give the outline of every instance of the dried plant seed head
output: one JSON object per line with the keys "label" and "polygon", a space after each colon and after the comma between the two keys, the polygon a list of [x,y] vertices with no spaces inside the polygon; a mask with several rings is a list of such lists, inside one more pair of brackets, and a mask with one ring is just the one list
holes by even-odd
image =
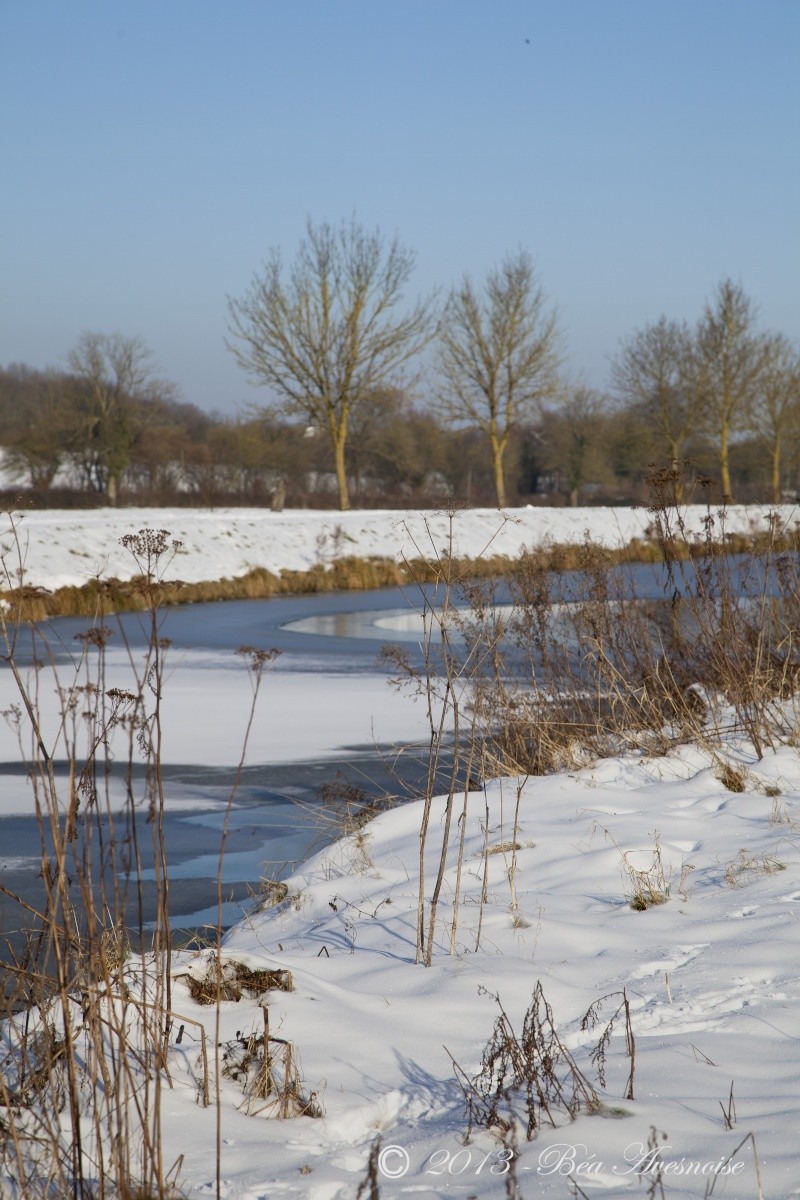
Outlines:
{"label": "dried plant seed head", "polygon": [[95,626],[83,632],[74,635],[75,639],[84,644],[100,648],[104,647],[113,635],[113,630],[105,626]]}
{"label": "dried plant seed head", "polygon": [[247,644],[237,647],[235,653],[243,659],[248,670],[255,674],[260,674],[262,670],[279,656],[281,652],[278,648],[264,649]]}
{"label": "dried plant seed head", "polygon": [[[170,531],[145,528],[135,533],[124,535],[120,540],[121,545],[138,559],[157,559],[170,548]],[[179,543],[171,543],[175,546]]]}

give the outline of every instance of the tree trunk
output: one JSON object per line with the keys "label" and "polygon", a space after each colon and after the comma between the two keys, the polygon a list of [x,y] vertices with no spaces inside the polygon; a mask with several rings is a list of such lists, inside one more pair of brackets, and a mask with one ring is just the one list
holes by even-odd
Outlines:
{"label": "tree trunk", "polygon": [[727,500],[733,500],[732,493],[729,466],[729,426],[727,421],[724,421],[721,426],[720,433],[720,481],[722,490],[723,498]]}
{"label": "tree trunk", "polygon": [[334,438],[334,446],[335,466],[339,497],[339,511],[346,511],[350,509],[345,455],[346,435],[340,431]]}
{"label": "tree trunk", "polygon": [[676,438],[670,442],[671,456],[671,461],[675,474],[675,483],[674,488],[675,500],[678,504],[682,503],[684,495],[684,489],[683,468],[680,455],[680,443]]}
{"label": "tree trunk", "polygon": [[781,439],[779,434],[776,434],[772,449],[772,499],[774,504],[780,504],[781,500],[780,471],[781,445]]}
{"label": "tree trunk", "polygon": [[494,479],[497,507],[502,509],[507,504],[503,462],[505,442],[493,429],[490,434],[491,439]]}

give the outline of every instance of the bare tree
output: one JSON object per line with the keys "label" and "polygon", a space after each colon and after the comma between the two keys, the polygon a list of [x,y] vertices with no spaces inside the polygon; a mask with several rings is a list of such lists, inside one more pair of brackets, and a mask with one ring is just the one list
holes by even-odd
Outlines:
{"label": "bare tree", "polygon": [[377,230],[369,233],[354,219],[337,227],[308,221],[306,234],[286,281],[280,253],[276,248],[241,299],[228,299],[229,329],[235,341],[227,344],[238,362],[256,384],[270,386],[286,413],[299,415],[327,432],[333,449],[341,510],[349,508],[346,449],[351,417],[375,389],[391,384],[397,372],[426,345],[432,335],[432,301],[418,301],[402,316],[397,310],[414,265],[414,255],[395,238],[387,244]]}
{"label": "bare tree", "polygon": [[681,459],[685,445],[695,426],[697,411],[691,389],[692,336],[687,324],[669,320],[663,315],[657,323],[644,326],[629,337],[612,363],[611,376],[615,393],[634,409],[654,433],[664,452],[674,461]]}
{"label": "bare tree", "polygon": [[781,499],[781,462],[788,441],[800,431],[800,354],[783,334],[774,334],[766,339],[764,367],[752,396],[748,416],[748,424],[768,450],[771,466],[771,489],[773,503],[779,503]]}
{"label": "bare tree", "polygon": [[611,483],[614,477],[609,458],[608,400],[605,396],[584,386],[578,386],[567,392],[558,408],[545,413],[541,424],[542,460],[548,468],[565,482],[572,507],[579,505],[581,489],[590,483]]}
{"label": "bare tree", "polygon": [[450,294],[441,331],[439,362],[443,385],[442,407],[452,419],[470,421],[484,432],[490,442],[497,505],[506,505],[504,458],[512,431],[556,391],[561,355],[556,311],[549,309],[529,254],[521,249],[489,272],[481,295],[468,275]]}
{"label": "bare tree", "polygon": [[12,364],[6,371],[0,371],[0,402],[3,412],[4,465],[14,477],[25,481],[32,489],[50,488],[62,462],[64,441],[63,414],[70,385],[69,377],[53,370],[38,371],[19,364]]}
{"label": "bare tree", "polygon": [[708,430],[717,440],[722,491],[725,496],[731,496],[729,449],[731,436],[746,425],[747,416],[760,386],[767,359],[767,338],[756,329],[757,309],[740,286],[728,278],[719,283],[712,303],[707,303],[697,329],[695,344],[693,390],[704,422]]}
{"label": "bare tree", "polygon": [[67,359],[73,379],[73,394],[66,421],[65,441],[72,459],[80,471],[88,487],[107,496],[111,504],[116,503],[119,481],[130,460],[131,447],[137,423],[148,403],[172,399],[175,395],[174,385],[158,377],[153,366],[151,353],[141,338],[112,334],[85,332]]}

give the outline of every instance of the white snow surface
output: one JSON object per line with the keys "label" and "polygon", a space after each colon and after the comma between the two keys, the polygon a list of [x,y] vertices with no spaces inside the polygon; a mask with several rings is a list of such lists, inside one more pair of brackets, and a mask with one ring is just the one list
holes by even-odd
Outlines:
{"label": "white snow surface", "polygon": [[[259,697],[247,752],[247,762],[281,764],[313,759],[342,760],[348,746],[409,742],[424,739],[428,730],[423,704],[388,687],[385,677],[376,673],[354,676],[296,671],[282,673],[267,671]],[[249,675],[234,654],[185,652],[167,665],[162,714],[165,760],[173,764],[199,764],[203,767],[236,766],[242,750],[242,741],[253,699]],[[38,692],[42,727],[48,751],[55,760],[67,756],[61,710],[70,697],[66,689],[59,692],[47,673],[40,673]],[[32,791],[26,777],[0,772],[0,817],[33,813]],[[124,650],[107,650],[105,686],[124,690],[131,686],[130,666]],[[167,805],[184,809],[213,807],[200,786],[195,790],[167,785]],[[16,762],[20,754],[15,725],[0,719],[0,764]],[[20,703],[16,683],[9,669],[0,669],[0,715]],[[118,728],[109,738],[109,748],[118,761],[126,760],[128,733]],[[30,728],[23,717],[22,734],[27,761],[33,761],[34,747]],[[84,686],[95,677],[91,669],[79,675],[76,684]],[[127,802],[121,780],[117,804],[122,810]],[[71,686],[70,672],[64,667],[61,689]],[[81,754],[88,748],[88,737],[80,734],[78,742]],[[24,672],[24,683],[33,690],[34,672]]]}
{"label": "white snow surface", "polygon": [[[431,557],[448,552],[474,558],[486,553],[516,556],[524,549],[548,542],[580,543],[587,535],[596,542],[613,547],[644,535],[652,519],[645,508],[562,508],[530,507],[521,509],[473,509],[456,511],[451,517],[445,512],[358,510],[345,513],[299,510],[276,513],[263,509],[146,509],[45,510],[20,513],[15,516],[26,584],[50,588],[81,584],[96,576],[125,579],[139,572],[129,553],[120,544],[120,537],[144,528],[167,530],[181,546],[168,574],[191,583],[240,576],[254,568],[304,570],[342,556]],[[731,533],[764,526],[769,508],[734,506],[727,510],[724,527]],[[5,566],[14,579],[21,564],[7,515],[0,527],[0,548],[6,548]],[[686,529],[694,536],[701,537],[706,509],[699,505],[685,508]],[[777,510],[783,524],[796,522],[798,507],[789,504]]]}
{"label": "white snow surface", "polygon": [[[456,800],[446,846],[432,963],[428,968],[414,961],[419,893],[421,800],[383,814],[302,864],[279,905],[254,912],[226,936],[223,955],[250,965],[291,970],[295,990],[222,1002],[221,1041],[234,1043],[238,1034],[261,1033],[266,1002],[272,1033],[298,1048],[305,1092],[315,1092],[325,1114],[319,1119],[248,1116],[241,1085],[224,1076],[220,1081],[222,1195],[226,1200],[353,1200],[365,1173],[371,1145],[381,1138],[380,1200],[439,1200],[447,1196],[560,1200],[570,1195],[570,1176],[590,1197],[659,1197],[646,1145],[655,1129],[665,1170],[665,1199],[788,1200],[800,1196],[800,757],[795,746],[779,746],[759,760],[747,742],[731,739],[716,752],[688,744],[657,758],[624,755],[579,770],[529,780],[498,779]],[[212,578],[257,566],[308,566],[318,557],[319,535],[339,526],[354,554],[411,552],[427,536],[422,515],[194,511],[26,514],[27,578],[51,588],[97,570],[125,574],[116,539],[132,527],[166,528],[186,542],[178,573],[187,578]],[[464,1103],[453,1060],[472,1078],[499,1012],[498,998],[517,1032],[539,982],[563,1042],[596,1088],[602,1109],[572,1120],[555,1108],[532,1141],[526,1141],[524,1096],[514,1106],[520,1123],[515,1168],[520,1191],[508,1191],[501,1144],[492,1133],[478,1130],[467,1145]],[[162,1101],[164,1162],[183,1160],[178,1182],[185,1197],[215,1197],[217,1109],[201,1107],[198,1080],[201,1060],[196,1026],[173,1047],[170,1086]],[[187,664],[192,672],[166,730],[171,761],[236,761],[241,729],[215,662]],[[647,514],[633,510],[539,510],[512,513],[492,551],[514,553],[535,539],[576,540],[587,530],[607,542],[623,541],[641,529]],[[215,1038],[214,1009],[193,1002],[186,976],[203,972],[207,951],[175,956],[173,1006],[177,1012],[204,1024],[212,1046]],[[651,870],[659,843],[667,902],[642,912],[630,908],[631,880],[625,864]],[[590,1059],[625,989],[635,1041],[633,1099],[625,1097],[629,1071],[623,1020],[617,1019],[606,1049],[605,1084]],[[318,683],[283,692],[286,713],[293,713],[294,751],[318,746],[320,732],[310,727],[305,698]],[[497,527],[497,512],[457,516],[458,553],[477,554]],[[445,799],[434,799],[424,863],[426,914],[443,845]],[[364,705],[379,725],[397,729],[393,693],[362,680]],[[265,721],[259,758],[280,753],[289,717],[276,735]],[[723,757],[744,776],[745,791],[726,791],[718,765]],[[602,1020],[593,1030],[582,1028],[582,1017],[603,996]],[[280,689],[292,687],[291,677],[277,674],[268,681],[280,707]],[[447,521],[437,517],[432,540],[446,538]],[[344,735],[340,725],[327,733],[331,747]]]}
{"label": "white snow surface", "polygon": [[[717,1175],[714,1194],[733,1200],[754,1200],[757,1194],[753,1147],[744,1135],[753,1133],[764,1197],[780,1200],[800,1194],[797,1124],[800,1113],[800,987],[798,976],[800,766],[795,749],[780,749],[758,762],[747,746],[728,747],[748,780],[744,793],[726,792],[710,754],[687,746],[659,759],[627,757],[603,761],[590,769],[524,781],[501,779],[468,796],[457,925],[451,953],[460,830],[451,828],[431,967],[414,963],[421,803],[409,804],[374,819],[361,839],[347,837],[310,860],[289,880],[285,901],[244,921],[225,938],[225,959],[292,971],[295,991],[269,993],[270,1028],[300,1051],[305,1088],[317,1094],[326,1115],[281,1122],[244,1114],[237,1084],[223,1080],[223,1175],[229,1200],[266,1200],[275,1196],[335,1200],[354,1197],[373,1141],[380,1136],[384,1154],[380,1197],[506,1196],[498,1138],[478,1130],[466,1147],[464,1105],[450,1056],[472,1077],[502,1005],[517,1032],[539,981],[561,1037],[599,1093],[601,1112],[570,1119],[556,1110],[530,1143],[520,1131],[515,1165],[522,1197],[566,1197],[569,1171],[589,1195],[645,1197],[653,1176],[641,1166],[652,1126],[659,1131],[665,1197],[701,1197],[731,1153],[728,1172]],[[165,1131],[171,1154],[184,1153],[189,1195],[214,1195],[213,1111],[197,1108],[195,1046],[178,1056]],[[623,856],[648,867],[658,836],[669,897],[665,904],[634,912]],[[618,1018],[608,1045],[604,1088],[591,1062],[591,1051],[626,989],[635,1041],[634,1099],[625,1099],[629,1068],[623,1022]],[[183,975],[203,971],[203,955],[185,956],[176,966],[175,1007],[211,1028],[208,1011],[193,1003]],[[256,999],[222,1004],[223,1040],[262,1027]],[[433,804],[426,860],[426,895],[430,894],[442,841],[445,802]],[[581,1029],[582,1015],[604,995],[603,1021],[591,1031]],[[486,898],[481,917],[484,862],[488,863]],[[736,1114],[726,1129],[732,1087]],[[525,1101],[517,1098],[517,1116],[526,1121]]]}

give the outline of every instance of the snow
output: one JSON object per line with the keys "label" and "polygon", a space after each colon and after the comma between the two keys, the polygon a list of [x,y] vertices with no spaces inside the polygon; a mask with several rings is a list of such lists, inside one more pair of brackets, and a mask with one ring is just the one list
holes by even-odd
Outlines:
{"label": "snow", "polygon": [[[553,1011],[560,1036],[587,1075],[594,1078],[589,1055],[600,1034],[580,1031],[581,1017],[598,998],[627,990],[636,1045],[634,1100],[623,1098],[629,1066],[621,1027],[611,1036],[601,1114],[559,1119],[529,1143],[520,1134],[515,1163],[523,1197],[566,1197],[568,1167],[590,1195],[643,1196],[651,1178],[632,1169],[645,1154],[651,1126],[665,1133],[666,1197],[701,1197],[716,1168],[753,1132],[765,1197],[776,1200],[800,1194],[796,1135],[800,1090],[798,975],[800,769],[795,749],[782,748],[758,763],[747,745],[730,746],[748,775],[745,793],[726,792],[709,752],[685,747],[661,759],[613,758],[590,769],[533,780],[496,780],[469,796],[463,879],[454,952],[449,954],[458,839],[452,836],[431,967],[414,964],[420,803],[409,804],[374,819],[361,840],[350,836],[315,856],[290,878],[285,901],[242,922],[225,938],[225,957],[292,971],[295,991],[269,993],[270,1027],[300,1048],[305,1086],[319,1095],[326,1116],[285,1123],[241,1115],[235,1084],[224,1084],[224,1196],[246,1200],[279,1196],[337,1200],[354,1195],[376,1136],[387,1150],[381,1196],[506,1196],[499,1142],[482,1131],[464,1148],[464,1105],[449,1056],[474,1076],[501,1003],[518,1031],[538,980]],[[167,1135],[174,1153],[184,1152],[190,1194],[213,1195],[212,1110],[197,1109],[195,1084],[186,1075],[175,1083]],[[669,896],[665,904],[638,913],[629,906],[624,854],[637,851],[647,863],[658,835]],[[734,1154],[737,1172],[719,1176],[714,1194],[749,1200],[757,1194],[751,1143]],[[222,1004],[223,1040],[261,1025],[256,1000]],[[490,851],[516,840],[516,910],[509,882],[510,849],[488,855],[488,895],[478,946],[487,810]],[[200,969],[196,957],[177,966],[176,1008],[200,1021],[205,1011],[192,1002],[182,974]],[[441,837],[444,800],[433,805],[427,867],[429,896]],[[733,1085],[735,1128],[726,1129],[723,1114]],[[520,825],[512,819],[521,785]],[[766,793],[781,786],[779,804]]]}
{"label": "snow", "polygon": [[[645,508],[527,508],[500,512],[496,509],[472,509],[453,512],[353,511],[346,513],[298,510],[276,513],[263,509],[158,509],[40,510],[16,515],[25,583],[50,589],[83,583],[95,576],[127,578],[138,572],[134,562],[120,544],[120,538],[141,528],[166,529],[181,546],[169,575],[191,582],[233,578],[259,566],[277,574],[283,569],[304,570],[341,556],[429,557],[450,552],[459,556],[478,557],[484,553],[517,556],[522,549],[547,542],[580,543],[587,535],[595,542],[613,547],[645,535],[651,518]],[[729,532],[745,532],[754,526],[763,527],[770,508],[731,506],[725,518]],[[20,564],[12,535],[0,533],[0,547],[6,548],[6,565],[13,578]],[[685,508],[687,529],[699,538],[706,509],[698,505]],[[799,517],[797,506],[787,505],[777,509],[782,524],[793,524]]]}
{"label": "snow", "polygon": [[[545,1122],[533,1141],[524,1140],[525,1099],[517,1097],[518,1141],[513,1163],[524,1200],[566,1198],[571,1176],[589,1196],[656,1196],[647,1141],[658,1130],[667,1200],[714,1195],[729,1200],[800,1197],[800,976],[800,759],[794,746],[779,746],[758,760],[750,744],[730,736],[720,749],[685,744],[658,758],[630,754],[543,778],[490,780],[483,790],[456,796],[430,967],[415,963],[421,800],[395,808],[310,858],[287,881],[287,897],[241,921],[224,939],[225,961],[291,971],[295,990],[221,1003],[221,1042],[263,1030],[262,1004],[267,1001],[271,1033],[298,1047],[305,1090],[316,1094],[325,1115],[281,1121],[247,1113],[242,1087],[221,1077],[221,1195],[228,1200],[348,1200],[356,1195],[374,1139],[382,1139],[381,1198],[505,1197],[508,1162],[497,1136],[478,1129],[467,1146],[464,1100],[452,1062],[474,1077],[502,1003],[517,1033],[539,982],[562,1040],[597,1091],[601,1110]],[[274,570],[312,564],[325,531],[359,554],[409,553],[429,535],[420,516],[394,513],[159,512],[26,513],[26,580],[50,587],[84,578],[95,569],[125,574],[117,539],[133,527],[167,528],[187,545],[175,571],[185,578],[212,578],[261,565]],[[418,736],[421,713],[376,676],[358,676],[341,704],[336,677],[274,672],[267,676],[252,754],[260,761],[293,761],[363,740],[366,722],[380,739]],[[221,660],[188,654],[168,682],[164,732],[170,761],[236,762],[250,690]],[[199,1032],[189,1025],[181,1045],[173,1048],[161,1130],[166,1164],[182,1158],[179,1185],[187,1197],[216,1196],[216,1108],[198,1101]],[[542,538],[628,540],[648,519],[641,510],[531,510],[513,513],[490,549],[507,554]],[[590,1057],[602,1029],[582,1030],[582,1015],[603,996],[609,1017],[625,989],[636,1049],[633,1099],[624,1098],[630,1065],[619,1020],[608,1044],[605,1087],[600,1085]],[[186,977],[204,972],[208,951],[175,956],[173,1007],[215,1035],[214,1010],[193,1001]],[[457,514],[457,553],[476,554],[490,539],[497,512]],[[445,799],[432,805],[425,864],[425,896],[431,896],[443,836]],[[631,908],[631,866],[661,880],[666,902],[639,912]],[[744,776],[745,791],[729,792],[719,778],[722,757]],[[459,813],[465,804],[463,871],[458,884]],[[447,518],[429,524],[437,550],[447,537]],[[0,759],[14,757],[10,735],[0,733]],[[124,669],[112,650],[109,669],[113,678]]]}
{"label": "snow", "polygon": [[[425,706],[388,688],[385,677],[377,674],[350,676],[315,671],[267,672],[261,689],[249,746],[248,762],[277,764],[319,759],[342,760],[348,746],[410,742],[426,738]],[[166,761],[172,764],[202,763],[206,768],[237,765],[253,696],[250,682],[242,663],[232,655],[185,652],[167,667],[162,719]],[[55,759],[65,758],[60,697],[55,686],[40,678],[39,694],[48,750]],[[31,790],[26,778],[0,774],[0,816],[32,813]],[[106,687],[124,689],[130,686],[130,671],[125,651],[108,649]],[[179,789],[168,784],[167,803],[169,807],[214,807],[218,803],[196,790]],[[0,764],[15,762],[20,754],[15,730],[6,722],[0,720]],[[11,672],[0,669],[0,714],[20,700]],[[121,762],[126,758],[127,732],[120,728],[111,739],[110,749]],[[125,807],[124,786],[119,780],[119,808]],[[297,713],[306,713],[308,723],[298,720]]]}

